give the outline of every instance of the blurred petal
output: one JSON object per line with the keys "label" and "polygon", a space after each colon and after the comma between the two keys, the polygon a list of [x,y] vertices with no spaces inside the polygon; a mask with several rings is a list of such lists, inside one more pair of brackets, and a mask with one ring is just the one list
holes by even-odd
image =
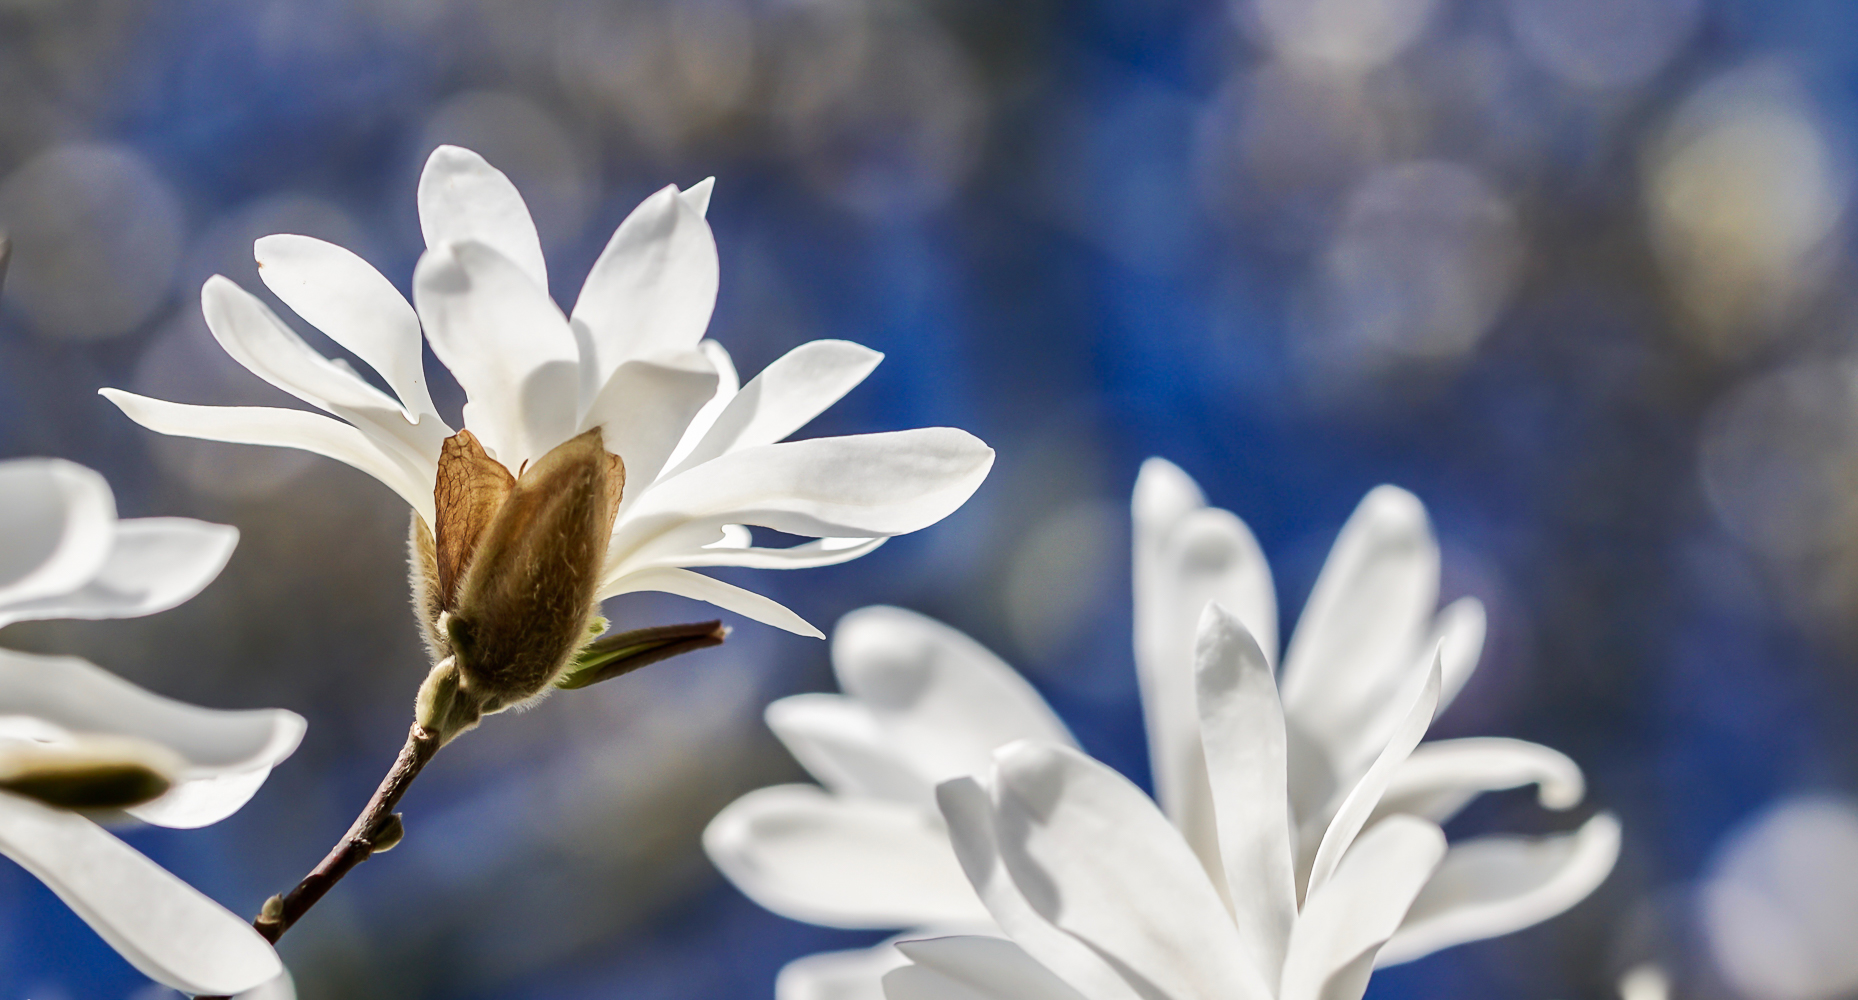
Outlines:
{"label": "blurred petal", "polygon": [[1559,915],[1589,895],[1610,874],[1620,847],[1620,827],[1615,817],[1602,812],[1571,833],[1538,838],[1499,836],[1477,838],[1451,846],[1437,872],[1423,888],[1397,933],[1380,954],[1378,964],[1384,966],[1410,961],[1452,945],[1508,934]]}
{"label": "blurred petal", "polygon": [[967,878],[998,925],[1020,946],[1047,968],[1093,1000],[1138,1000],[1138,993],[1097,951],[1055,924],[1033,907],[1007,870],[999,849],[994,820],[995,802],[975,778],[965,777],[947,781],[937,787],[937,797],[956,855]]}
{"label": "blurred petal", "polygon": [[821,340],[803,344],[772,363],[738,392],[719,415],[707,435],[683,462],[684,467],[694,466],[740,448],[778,442],[793,434],[863,381],[882,359],[884,355],[849,341]]}
{"label": "blurred petal", "polygon": [[433,245],[416,265],[413,283],[414,302],[434,351],[466,391],[465,422],[492,455],[513,472],[573,435],[579,408],[578,353],[563,316],[542,287],[492,244],[468,241]]}
{"label": "blurred petal", "polygon": [[1038,693],[1019,674],[965,634],[919,614],[898,608],[879,606],[855,610],[839,620],[832,637],[832,663],[842,689],[872,712],[887,741],[933,784],[954,777],[987,772],[992,764],[994,750],[1021,738],[1035,738],[1065,745],[1075,745],[1070,733]]}
{"label": "blurred petal", "polygon": [[1397,693],[1427,630],[1437,601],[1439,554],[1422,503],[1407,491],[1383,485],[1368,493],[1342,530],[1316,582],[1286,652],[1281,683],[1286,711],[1294,726],[1337,760],[1352,751],[1369,715]]}
{"label": "blurred petal", "polygon": [[476,153],[456,146],[440,145],[430,154],[419,181],[417,199],[422,232],[429,251],[455,242],[476,241],[489,246],[513,263],[545,295],[548,287],[545,262],[534,223],[521,196],[510,180]]}
{"label": "blurred petal", "polygon": [[296,448],[335,459],[371,475],[397,493],[430,523],[435,522],[432,491],[436,465],[416,472],[394,458],[354,427],[330,418],[299,410],[262,407],[227,407],[180,404],[145,397],[107,387],[98,391],[138,424],[160,433],[225,442]]}
{"label": "blurred petal", "polygon": [[236,995],[232,1000],[296,1000],[297,995],[294,986],[294,982],[287,969],[283,973],[271,980]]}
{"label": "blurred petal", "polygon": [[188,994],[234,994],[270,981],[283,971],[271,947],[245,922],[88,820],[73,813],[50,809],[22,797],[0,793],[0,851],[40,879],[133,966],[149,977]]}
{"label": "blurred petal", "polygon": [[423,341],[417,313],[395,287],[374,267],[347,249],[306,236],[280,234],[260,238],[254,248],[261,279],[288,307],[377,371],[412,415],[435,414],[423,367]]}
{"label": "blurred petal", "polygon": [[1417,696],[1410,703],[1407,715],[1373,764],[1345,797],[1327,826],[1313,859],[1304,894],[1306,901],[1336,870],[1338,864],[1380,802],[1393,777],[1408,758],[1431,724],[1439,697],[1440,671],[1436,660]]}
{"label": "blurred petal", "polygon": [[101,475],[85,467],[65,460],[36,458],[0,462],[0,501],[6,516],[6,530],[0,533],[0,615],[10,611],[11,607],[70,593],[91,580],[105,563],[114,545],[116,510],[112,491]]}
{"label": "blurred petal", "polygon": [[1487,616],[1482,602],[1473,597],[1465,597],[1453,602],[1440,612],[1436,620],[1433,638],[1423,645],[1422,649],[1438,648],[1442,666],[1441,713],[1456,697],[1475,670],[1482,652],[1487,630]]}
{"label": "blurred petal", "polygon": [[134,617],[169,609],[191,598],[216,578],[230,557],[239,537],[237,528],[182,518],[147,518],[117,522],[112,546],[104,564],[88,582],[69,592],[20,603],[0,602],[0,626],[14,621],[57,618],[90,619]]}
{"label": "blurred petal", "polygon": [[828,788],[840,794],[873,798],[931,810],[935,808],[933,783],[901,753],[900,748],[869,709],[851,698],[829,694],[802,694],[779,699],[769,705],[764,716],[770,728],[807,771]]}
{"label": "blurred petal", "polygon": [[639,497],[629,515],[615,528],[609,563],[650,562],[664,553],[653,552],[652,543],[686,526],[758,525],[810,537],[876,537],[907,533],[935,523],[961,506],[983,481],[993,462],[994,452],[969,433],[949,428],[924,428],[907,431],[816,439],[759,446],[737,451],[664,480]]}
{"label": "blurred petal", "polygon": [[1444,823],[1478,794],[1537,784],[1539,800],[1545,808],[1560,810],[1578,805],[1584,794],[1584,780],[1578,765],[1559,752],[1542,745],[1507,738],[1469,738],[1421,743],[1396,771],[1377,810],[1377,814],[1407,813]]}
{"label": "blurred petal", "polygon": [[157,825],[192,828],[218,821],[244,804],[273,766],[292,754],[300,741],[306,725],[300,715],[281,709],[230,711],[208,709],[158,696],[79,658],[41,656],[0,649],[0,715],[33,717],[70,732],[124,735],[152,741],[178,753],[188,764],[174,788],[161,798],[129,811],[135,816]]}
{"label": "blurred petal", "polygon": [[702,836],[705,849],[718,868],[751,899],[775,913],[811,923],[844,928],[896,928],[932,923],[986,921],[986,912],[968,884],[940,827],[919,809],[878,801],[839,799],[809,784],[763,788],[737,799],[712,820]]}
{"label": "blurred petal", "polygon": [[1434,823],[1401,815],[1382,822],[1363,835],[1337,868],[1334,877],[1312,891],[1292,933],[1278,1000],[1358,1000],[1366,988],[1375,953],[1394,932],[1447,850],[1444,835]]}
{"label": "blurred petal", "polygon": [[631,360],[617,366],[581,421],[582,429],[601,428],[606,449],[620,456],[625,463],[627,494],[637,496],[658,477],[669,455],[681,440],[693,418],[717,392],[718,377],[709,358],[695,350],[656,361]]}
{"label": "blurred petal", "polygon": [[1280,969],[1297,909],[1294,860],[1287,803],[1285,726],[1271,665],[1238,618],[1215,603],[1206,607],[1198,639],[1197,699],[1224,874],[1229,890],[1227,901],[1234,914],[1245,956],[1256,969]]}
{"label": "blurred petal", "polygon": [[[927,969],[987,1000],[1085,1000],[1082,995],[1012,942],[994,936],[962,935],[946,937],[899,941],[894,947],[921,968]],[[884,980],[888,1000],[945,995],[940,992],[918,990],[910,981],[916,977],[906,974],[893,973]]]}
{"label": "blurred petal", "polygon": [[790,962],[780,971],[775,984],[775,1000],[884,1000],[882,981],[885,974],[909,962],[889,941],[868,948],[813,954]]}
{"label": "blurred petal", "polygon": [[645,199],[618,227],[585,280],[571,315],[575,332],[593,352],[584,358],[600,382],[624,361],[692,350],[698,345],[709,322],[718,289],[718,263],[715,242],[704,216],[673,186],[666,186]]}
{"label": "blurred petal", "polygon": [[998,751],[995,829],[1003,864],[1033,909],[1101,954],[1134,985],[1144,983],[1164,996],[1268,1000],[1270,986],[1244,955],[1231,918],[1197,858],[1149,798],[1121,775],[1073,749],[1028,741]]}
{"label": "blurred petal", "polygon": [[698,573],[676,568],[653,568],[626,575],[609,589],[603,589],[600,598],[641,591],[665,592],[708,603],[752,619],[800,635],[824,639],[824,634],[789,609],[766,597]]}
{"label": "blurred petal", "polygon": [[979,990],[929,967],[911,964],[887,972],[881,979],[881,996],[886,1000],[1015,1000],[990,990]]}

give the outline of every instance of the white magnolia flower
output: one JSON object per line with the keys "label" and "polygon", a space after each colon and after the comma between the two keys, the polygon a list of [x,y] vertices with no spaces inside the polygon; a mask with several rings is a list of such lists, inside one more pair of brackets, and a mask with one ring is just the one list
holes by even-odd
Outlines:
{"label": "white magnolia flower", "polygon": [[1271,664],[1241,622],[1216,604],[1208,607],[1200,636],[1195,696],[1212,796],[1220,869],[1209,869],[1150,798],[1117,772],[1068,747],[1026,740],[1001,749],[985,782],[959,777],[939,787],[939,798],[961,866],[1011,943],[983,935],[900,942],[897,947],[916,964],[887,973],[883,985],[890,1000],[1359,1000],[1366,988],[1376,953],[1397,928],[1447,850],[1442,830],[1429,820],[1396,814],[1364,828],[1433,717],[1441,683],[1436,665],[1416,697],[1402,697],[1394,731],[1323,830],[1313,863],[1299,863],[1289,811],[1287,724]]}
{"label": "white magnolia flower", "polygon": [[[968,637],[910,612],[876,607],[848,615],[834,635],[833,665],[845,695],[803,694],[770,705],[768,724],[823,786],[781,786],[750,793],[723,811],[706,831],[705,844],[717,866],[760,905],[797,920],[849,928],[909,928],[909,936],[991,928],[992,920],[955,865],[932,794],[938,782],[987,770],[994,749],[1022,737],[1069,745],[1063,725],[1024,680]],[[1435,657],[1441,668],[1440,708],[1465,684],[1481,650],[1484,614],[1475,600],[1457,602],[1434,620],[1439,556],[1422,508],[1411,495],[1385,486],[1370,495],[1344,529],[1324,568],[1280,673],[1289,733],[1289,814],[1297,823],[1298,886],[1306,886],[1324,834],[1389,739]],[[1217,884],[1224,884],[1193,675],[1193,639],[1199,613],[1211,600],[1233,609],[1275,663],[1276,607],[1269,571],[1247,528],[1229,512],[1207,507],[1198,487],[1175,466],[1153,459],[1143,469],[1134,496],[1137,653],[1159,801]],[[1454,845],[1378,962],[1406,961],[1454,944],[1507,933],[1551,917],[1585,896],[1609,872],[1618,848],[1617,823],[1601,814],[1572,834],[1543,838],[1485,837]],[[1521,741],[1481,738],[1423,743],[1393,774],[1377,818],[1400,811],[1442,823],[1481,792],[1536,783],[1544,806],[1570,808],[1584,795],[1580,769],[1556,751]],[[806,957],[784,969],[776,991],[783,1000],[877,997],[879,976],[904,960],[888,942],[873,949]]]}
{"label": "white magnolia flower", "polygon": [[[418,208],[427,248],[412,277],[412,305],[372,266],[343,248],[296,234],[264,237],[255,246],[263,280],[293,311],[373,368],[389,391],[377,389],[348,366],[316,353],[259,300],[219,275],[207,281],[201,297],[208,327],[230,355],[268,381],[339,419],[292,409],[192,406],[103,389],[132,419],[159,432],[216,440],[300,448],[343,461],[376,477],[408,502],[426,526],[445,536],[451,515],[435,498],[446,443],[455,433],[434,409],[424,375],[421,334],[464,389],[468,450],[501,468],[502,488],[564,443],[593,432],[623,464],[622,485],[595,581],[594,599],[651,589],[694,598],[804,635],[821,634],[791,611],[760,595],[691,571],[691,567],[801,568],[839,563],[869,552],[887,537],[931,525],[964,503],[991,467],[993,452],[966,432],[942,427],[780,443],[863,380],[882,356],[844,341],[816,341],[797,347],[741,387],[725,350],[703,337],[717,293],[718,256],[705,215],[712,183],[664,188],[641,203],[616,230],[567,315],[551,300],[540,242],[525,204],[507,177],[469,150],[444,145],[432,153],[418,186]],[[758,525],[819,540],[790,548],[755,548],[740,525]]]}
{"label": "white magnolia flower", "polygon": [[[40,878],[136,968],[162,983],[192,994],[230,994],[287,979],[272,948],[243,920],[167,872],[99,826],[97,820],[132,819],[168,827],[193,828],[219,821],[249,800],[277,763],[293,752],[305,728],[301,717],[284,710],[215,711],[158,697],[81,659],[0,651],[0,852]],[[171,518],[117,521],[109,486],[93,471],[58,460],[32,459],[0,463],[0,622],[53,617],[132,617],[174,606],[215,578],[237,541],[235,528]]]}

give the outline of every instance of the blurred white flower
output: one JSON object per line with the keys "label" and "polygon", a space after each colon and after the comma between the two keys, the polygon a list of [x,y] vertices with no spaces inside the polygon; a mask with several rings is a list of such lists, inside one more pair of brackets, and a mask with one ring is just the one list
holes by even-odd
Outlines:
{"label": "blurred white flower", "polygon": [[[848,341],[817,341],[799,346],[741,387],[725,350],[702,337],[716,298],[717,248],[704,217],[712,184],[664,188],[644,201],[616,230],[567,316],[551,301],[540,241],[520,193],[502,173],[468,150],[442,145],[431,156],[419,183],[419,213],[428,248],[413,275],[413,306],[367,262],[339,247],[303,236],[270,235],[255,244],[263,281],[291,308],[375,370],[392,394],[311,349],[258,299],[217,275],[201,291],[205,317],[218,342],[251,371],[340,420],[286,408],[186,406],[106,388],[103,393],[143,426],[171,435],[300,448],[343,461],[376,477],[406,499],[427,526],[444,534],[434,497],[443,446],[454,433],[434,409],[424,377],[421,334],[466,391],[464,438],[513,478],[566,442],[596,430],[607,451],[623,460],[623,489],[598,571],[594,599],[651,589],[702,600],[803,635],[821,634],[795,614],[765,597],[690,571],[703,566],[798,568],[840,563],[868,552],[887,537],[928,526],[959,507],[986,476],[994,452],[963,430],[932,428],[780,443],[864,379],[882,356]],[[742,523],[819,539],[793,548],[755,548]]]}
{"label": "blurred white flower", "polygon": [[[834,927],[917,929],[908,936],[992,928],[991,916],[961,876],[932,796],[938,782],[987,771],[994,750],[1019,738],[1071,745],[1063,725],[1024,680],[970,638],[926,618],[893,608],[867,608],[846,616],[833,636],[833,665],[845,695],[811,694],[782,699],[769,707],[768,724],[826,790],[804,784],[750,792],[719,814],[704,836],[711,859],[749,896],[778,914]],[[1440,559],[1422,505],[1406,492],[1384,486],[1370,494],[1343,530],[1317,584],[1281,671],[1288,744],[1287,820],[1296,823],[1292,855],[1299,899],[1318,870],[1332,871],[1340,848],[1322,845],[1374,768],[1382,788],[1364,823],[1402,812],[1442,824],[1481,792],[1536,784],[1545,807],[1570,809],[1585,793],[1579,767],[1549,747],[1495,737],[1423,743],[1396,764],[1377,765],[1437,659],[1440,709],[1464,686],[1481,652],[1485,616],[1476,600],[1457,601],[1434,619]],[[1231,609],[1275,666],[1277,610],[1269,569],[1244,523],[1227,511],[1207,507],[1199,488],[1179,469],[1157,458],[1145,464],[1134,494],[1136,647],[1158,801],[1217,887],[1225,882],[1217,818],[1223,793],[1209,777],[1201,694],[1196,693],[1193,645],[1198,616],[1211,600]],[[1508,933],[1552,917],[1587,895],[1609,873],[1619,847],[1617,822],[1602,813],[1573,833],[1545,838],[1484,837],[1453,846],[1378,959],[1383,966],[1456,944]],[[904,960],[888,942],[872,950],[806,957],[786,967],[776,990],[781,999],[878,997],[877,977]]]}
{"label": "blurred white flower", "polygon": [[967,1000],[972,997],[1113,1000],[1213,1000],[1355,1000],[1364,994],[1378,948],[1393,934],[1447,851],[1444,833],[1429,820],[1397,814],[1363,829],[1430,722],[1441,684],[1436,661],[1417,697],[1400,698],[1400,723],[1327,826],[1303,890],[1288,808],[1288,731],[1271,664],[1240,620],[1216,604],[1208,607],[1199,632],[1196,687],[1206,765],[1212,774],[1220,867],[1210,869],[1148,796],[1118,773],[1071,748],[1037,741],[1021,741],[996,752],[994,769],[981,781],[959,777],[940,786],[938,796],[961,867],[1013,945],[981,935],[900,942],[897,947],[916,964],[887,973],[883,982],[889,1000]]}
{"label": "blurred white flower", "polygon": [[[137,969],[172,988],[198,994],[230,994],[277,980],[284,972],[272,948],[242,919],[170,874],[100,827],[96,821],[131,818],[167,827],[195,828],[219,821],[247,802],[277,763],[294,751],[305,729],[302,718],[285,710],[216,711],[161,698],[80,659],[0,651],[0,852],[37,876]],[[231,527],[173,518],[118,521],[108,484],[90,469],[55,459],[0,462],[0,508],[7,515],[0,536],[0,623],[48,617],[108,618],[138,616],[171,607],[195,594],[222,569],[238,537]]]}

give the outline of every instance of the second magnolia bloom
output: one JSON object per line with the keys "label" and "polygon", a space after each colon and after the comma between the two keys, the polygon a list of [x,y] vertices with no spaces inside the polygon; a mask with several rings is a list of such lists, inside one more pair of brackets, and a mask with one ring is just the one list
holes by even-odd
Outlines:
{"label": "second magnolia bloom", "polygon": [[[202,290],[202,306],[214,338],[251,371],[337,419],[291,409],[192,406],[103,389],[127,415],[153,430],[205,439],[300,448],[343,461],[374,476],[407,500],[436,547],[435,560],[451,586],[469,586],[469,567],[446,562],[463,552],[455,525],[495,514],[480,506],[571,442],[593,439],[618,460],[586,500],[607,517],[595,551],[570,572],[592,580],[590,601],[644,589],[679,594],[802,634],[820,634],[792,611],[760,595],[691,571],[698,567],[805,568],[855,559],[893,536],[931,525],[963,504],[989,472],[994,452],[968,433],[948,427],[784,442],[868,375],[882,356],[853,343],[820,340],[799,346],[742,386],[726,351],[703,338],[718,291],[718,256],[705,216],[711,184],[659,190],[626,217],[593,267],[570,313],[553,303],[538,236],[520,195],[504,175],[468,149],[435,149],[420,180],[417,203],[427,248],[414,272],[412,305],[371,265],[342,248],[300,235],[267,236],[255,245],[263,281],[291,308],[377,372],[389,393],[316,352],[254,296],[217,275]],[[465,431],[455,432],[436,412],[424,376],[421,333],[466,392]],[[742,524],[818,539],[792,548],[756,548]],[[446,500],[464,482],[463,509]],[[565,632],[578,607],[550,628]],[[464,480],[447,472],[468,457]]]}

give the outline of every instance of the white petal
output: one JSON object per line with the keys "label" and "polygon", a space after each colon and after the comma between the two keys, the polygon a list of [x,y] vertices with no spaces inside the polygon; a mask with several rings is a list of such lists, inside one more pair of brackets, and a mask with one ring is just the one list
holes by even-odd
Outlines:
{"label": "white petal", "polygon": [[909,805],[926,812],[935,810],[934,783],[908,760],[869,709],[851,698],[829,694],[802,694],[779,699],[769,705],[764,716],[770,728],[807,771],[828,788],[845,796],[874,798]]}
{"label": "white petal", "polygon": [[979,990],[931,968],[910,964],[886,973],[881,980],[882,1000],[1016,1000],[989,990]]}
{"label": "white petal", "polygon": [[237,994],[232,1000],[296,1000],[296,993],[293,979],[286,969],[282,974],[256,987]]}
{"label": "white petal", "polygon": [[709,359],[701,352],[693,350],[682,355],[668,356],[655,361],[629,360],[618,367],[580,421],[582,430],[600,426],[606,448],[621,457],[625,464],[626,495],[637,497],[659,476],[666,460],[682,438],[695,415],[716,393],[718,377]]}
{"label": "white petal", "polygon": [[1336,871],[1334,878],[1313,890],[1292,933],[1278,1000],[1357,1000],[1365,990],[1376,950],[1392,935],[1446,850],[1445,837],[1434,823],[1402,815],[1380,823],[1363,835]]}
{"label": "white petal", "polygon": [[88,582],[72,591],[22,603],[0,602],[0,626],[14,621],[56,618],[89,619],[136,617],[172,608],[196,595],[221,572],[240,537],[236,528],[183,518],[146,518],[116,522],[112,547],[104,564]]}
{"label": "white petal", "polygon": [[1019,945],[1043,965],[1092,1000],[1139,1000],[1137,992],[1101,955],[1036,911],[1004,866],[995,829],[995,804],[990,794],[975,779],[964,777],[945,782],[937,787],[937,797],[957,857],[967,877],[994,920]]}
{"label": "white petal", "polygon": [[772,363],[738,392],[719,415],[708,434],[683,462],[684,467],[694,466],[740,448],[778,442],[793,434],[863,381],[882,359],[883,354],[848,341],[820,340],[803,344]]}
{"label": "white petal", "polygon": [[702,215],[671,185],[649,196],[621,223],[586,278],[571,315],[576,333],[593,352],[582,359],[592,365],[600,383],[623,361],[696,349],[709,322],[718,289],[718,260],[713,236]]}
{"label": "white petal", "polygon": [[1618,988],[1621,1000],[1669,1000],[1670,987],[1667,975],[1657,964],[1648,962],[1633,967],[1620,977]]}
{"label": "white petal", "polygon": [[757,547],[749,545],[708,545],[697,551],[668,557],[663,564],[690,567],[730,566],[761,569],[803,569],[836,565],[862,557],[884,544],[889,539],[881,538],[824,538],[784,548]]}
{"label": "white petal", "polygon": [[740,380],[732,360],[724,346],[711,339],[700,341],[699,347],[710,361],[718,376],[718,381],[715,394],[691,419],[682,438],[665,463],[667,469],[681,470],[684,460],[699,444],[740,389]]}
{"label": "white petal", "polygon": [[414,274],[414,302],[434,351],[466,391],[465,422],[490,453],[513,472],[573,435],[579,412],[580,392],[577,349],[561,313],[543,289],[512,260],[487,243],[468,241],[435,245],[421,257]]}
{"label": "white petal", "polygon": [[778,974],[775,985],[775,1000],[884,1000],[882,981],[885,974],[909,962],[888,940],[870,948],[814,954],[789,962]]}
{"label": "white petal", "polygon": [[1437,599],[1439,556],[1422,504],[1411,494],[1389,485],[1371,490],[1344,527],[1317,581],[1287,649],[1281,683],[1284,703],[1293,725],[1333,756],[1345,756],[1373,710],[1397,694],[1427,632]]}
{"label": "white petal", "polygon": [[956,510],[976,490],[993,464],[994,452],[968,433],[950,428],[925,428],[899,432],[816,439],[759,446],[737,451],[662,481],[639,497],[628,517],[621,520],[609,550],[609,565],[625,568],[629,559],[649,562],[670,552],[654,552],[652,544],[676,531],[693,527],[707,529],[706,544],[724,524],[752,524],[809,537],[877,537],[907,533],[932,524]]}
{"label": "white petal", "polygon": [[1441,714],[1456,697],[1475,670],[1482,652],[1487,630],[1487,616],[1482,602],[1473,597],[1465,597],[1453,602],[1440,612],[1436,620],[1433,637],[1422,648],[1439,648],[1442,667]]}
{"label": "white petal", "polygon": [[354,427],[323,416],[299,410],[262,407],[227,407],[180,404],[145,397],[107,387],[98,391],[138,424],[160,433],[234,443],[297,448],[341,461],[376,478],[399,495],[430,523],[435,522],[433,491],[436,464],[416,470],[389,454]]}
{"label": "white petal", "polygon": [[812,785],[786,785],[761,789],[737,799],[712,820],[702,836],[705,849],[718,869],[755,902],[778,914],[806,922],[844,928],[894,928],[942,922],[985,922],[987,914],[968,884],[938,823],[918,809],[891,803],[836,798]]}
{"label": "white petal", "polygon": [[134,736],[163,745],[184,758],[188,766],[175,788],[161,798],[131,812],[139,818],[166,826],[190,828],[218,821],[244,804],[274,765],[291,755],[302,737],[305,721],[295,713],[277,709],[238,711],[212,710],[158,696],[77,657],[52,657],[0,650],[0,715],[33,717],[73,732]]}
{"label": "white petal", "polygon": [[435,414],[423,367],[423,342],[418,318],[411,305],[377,269],[345,248],[306,236],[281,234],[263,237],[254,244],[261,279],[288,307],[377,371],[412,415]]}
{"label": "white petal", "polygon": [[701,217],[706,215],[711,199],[715,182],[714,176],[704,179],[683,190],[680,194],[687,204]]}
{"label": "white petal", "polygon": [[[927,969],[987,1000],[1084,1000],[1083,996],[1017,945],[1001,938],[979,935],[956,936],[900,941],[895,947],[919,967]],[[898,995],[896,972],[884,979],[888,1000],[906,1000]],[[941,994],[916,991],[905,985],[905,996],[933,997]]]}
{"label": "white petal", "polygon": [[1194,642],[1202,612],[1210,601],[1229,609],[1266,649],[1275,635],[1275,606],[1269,568],[1252,534],[1236,516],[1217,508],[1201,508],[1186,512],[1169,532],[1136,595],[1136,650],[1158,799],[1220,886],[1218,837],[1214,830],[1214,809],[1200,737],[1200,717],[1194,696]]}
{"label": "white petal", "polygon": [[188,994],[234,994],[277,977],[283,969],[273,950],[247,923],[88,820],[72,813],[54,810],[19,796],[0,793],[0,851],[40,879],[131,964],[147,976]]}
{"label": "white petal", "polygon": [[1334,873],[1338,864],[1378,805],[1394,775],[1408,758],[1431,724],[1439,697],[1440,671],[1436,659],[1417,696],[1410,701],[1408,712],[1375,762],[1347,794],[1327,826],[1313,859],[1304,894],[1306,900]]}
{"label": "white petal", "polygon": [[365,382],[351,368],[322,356],[286,326],[264,303],[223,276],[213,275],[202,288],[202,305],[209,330],[229,355],[273,385],[354,425],[384,450],[410,462],[435,461],[446,432],[437,417],[408,413],[401,403]]}
{"label": "white petal", "polygon": [[885,736],[903,757],[933,782],[989,771],[994,750],[1021,738],[1035,738],[1065,745],[1076,745],[1069,732],[1039,694],[1018,673],[968,636],[941,623],[901,608],[878,606],[856,610],[841,618],[832,635],[832,663],[842,689],[872,712]]}
{"label": "white petal", "polygon": [[995,830],[1004,866],[1033,909],[1107,958],[1140,993],[1143,985],[1167,997],[1266,1000],[1272,995],[1266,980],[1244,955],[1232,921],[1198,859],[1147,796],[1116,772],[1070,748],[1022,741],[997,753]]}
{"label": "white petal", "polygon": [[1588,896],[1608,876],[1617,858],[1620,842],[1620,824],[1609,814],[1601,813],[1572,833],[1539,838],[1493,837],[1477,838],[1452,846],[1438,870],[1418,896],[1400,929],[1380,954],[1378,964],[1384,966],[1409,961],[1453,945],[1508,934],[1556,916]]}
{"label": "white petal", "polygon": [[83,586],[97,574],[113,548],[116,514],[113,493],[101,475],[76,463],[55,459],[22,459],[0,463],[0,508],[5,512],[5,530],[0,532],[0,613],[30,602],[64,595]]}
{"label": "white petal", "polygon": [[654,568],[628,574],[600,594],[601,599],[626,593],[645,591],[663,592],[705,602],[763,623],[800,635],[824,639],[824,634],[789,609],[766,597],[698,573],[676,568]]}
{"label": "white petal", "polygon": [[1545,808],[1560,810],[1578,805],[1584,794],[1584,781],[1579,767],[1570,758],[1546,746],[1507,738],[1467,738],[1426,742],[1419,745],[1395,773],[1378,808],[1377,814],[1404,813],[1421,816],[1443,824],[1478,794],[1537,784],[1539,800]]}
{"label": "white petal", "polygon": [[1198,637],[1197,697],[1223,870],[1229,889],[1227,903],[1234,912],[1245,954],[1253,966],[1261,970],[1280,969],[1297,911],[1294,861],[1287,804],[1286,728],[1271,665],[1241,622],[1218,604],[1207,606]]}
{"label": "white petal", "polygon": [[428,250],[456,242],[475,241],[488,245],[514,263],[545,294],[548,287],[546,267],[537,230],[520,194],[507,177],[474,152],[457,146],[441,145],[430,154],[419,181],[417,199],[421,227]]}

